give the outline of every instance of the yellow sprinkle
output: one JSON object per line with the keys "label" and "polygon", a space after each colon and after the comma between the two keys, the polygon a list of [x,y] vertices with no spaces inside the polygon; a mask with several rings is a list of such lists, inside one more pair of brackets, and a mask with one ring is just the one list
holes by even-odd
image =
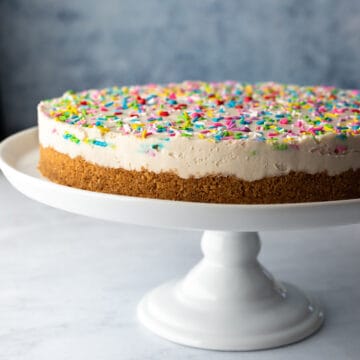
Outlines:
{"label": "yellow sprinkle", "polygon": [[99,127],[100,132],[104,135],[105,134],[109,132],[110,130],[107,128],[103,127]]}
{"label": "yellow sprinkle", "polygon": [[336,133],[336,130],[332,127],[326,124],[324,126],[324,130],[330,132]]}
{"label": "yellow sprinkle", "polygon": [[325,117],[335,118],[338,117],[338,114],[330,113],[328,112],[324,114],[324,118]]}
{"label": "yellow sprinkle", "polygon": [[245,93],[249,96],[251,96],[253,92],[253,87],[250,85],[246,85],[244,89]]}
{"label": "yellow sprinkle", "polygon": [[183,115],[184,119],[187,121],[191,120],[190,119],[190,118],[189,114],[185,111],[184,110]]}
{"label": "yellow sprinkle", "polygon": [[208,94],[213,92],[211,87],[210,84],[206,83],[205,84],[205,90]]}

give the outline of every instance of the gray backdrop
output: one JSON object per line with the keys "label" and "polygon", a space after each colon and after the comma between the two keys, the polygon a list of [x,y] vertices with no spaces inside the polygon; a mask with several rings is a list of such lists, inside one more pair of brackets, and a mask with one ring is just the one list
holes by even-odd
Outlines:
{"label": "gray backdrop", "polygon": [[80,89],[120,84],[179,81],[186,79],[263,81],[268,80],[306,84],[330,84],[348,88],[360,87],[360,0],[339,1],[335,0],[257,0],[250,1],[228,0],[18,0],[0,0],[0,117],[4,135],[36,123],[35,106],[41,99],[58,96],[68,89]]}

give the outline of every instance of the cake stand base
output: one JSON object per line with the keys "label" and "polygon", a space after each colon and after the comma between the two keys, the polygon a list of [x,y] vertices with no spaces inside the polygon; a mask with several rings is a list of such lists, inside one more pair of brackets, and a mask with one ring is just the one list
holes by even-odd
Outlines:
{"label": "cake stand base", "polygon": [[315,332],[323,323],[323,312],[319,306],[294,286],[277,282],[268,271],[264,269],[257,259],[260,248],[260,241],[257,232],[229,232],[205,231],[202,238],[202,249],[205,257],[183,279],[165,284],[153,290],[143,298],[138,307],[138,317],[145,326],[158,335],[174,342],[194,347],[218,350],[252,350],[276,347],[298,341]]}

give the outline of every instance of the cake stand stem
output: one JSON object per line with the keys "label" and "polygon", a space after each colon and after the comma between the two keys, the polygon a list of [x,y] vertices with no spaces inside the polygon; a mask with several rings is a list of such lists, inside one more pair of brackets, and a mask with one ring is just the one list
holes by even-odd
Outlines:
{"label": "cake stand stem", "polygon": [[260,240],[257,232],[230,232],[204,231],[201,244],[204,257],[183,279],[162,285],[145,296],[138,307],[138,315],[143,324],[158,335],[181,344],[202,348],[221,350],[251,350],[275,347],[291,343],[307,337],[320,327],[323,321],[323,313],[320,307],[294,286],[276,281],[270,273],[258,262],[257,257],[260,250]]}

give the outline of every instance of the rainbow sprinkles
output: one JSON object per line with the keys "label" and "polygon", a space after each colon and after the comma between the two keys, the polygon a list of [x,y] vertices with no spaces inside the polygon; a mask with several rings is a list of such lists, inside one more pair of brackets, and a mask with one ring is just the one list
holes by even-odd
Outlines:
{"label": "rainbow sprinkles", "polygon": [[[156,135],[164,139],[178,136],[215,141],[246,141],[251,140],[273,144],[276,150],[285,150],[289,147],[295,148],[300,139],[309,136],[318,139],[327,134],[333,134],[343,139],[360,134],[360,92],[356,90],[343,90],[332,87],[318,86],[304,87],[271,83],[248,84],[229,81],[220,83],[192,82],[188,81],[180,84],[113,87],[100,90],[90,90],[77,93],[69,90],[60,98],[45,101],[44,111],[52,119],[79,127],[99,129],[103,133],[110,131],[126,135],[132,134],[142,139]],[[104,140],[86,139],[87,144],[103,147],[109,145]],[[81,142],[74,134],[66,133],[63,138],[77,143]],[[346,146],[338,146],[338,153],[346,152]]]}
{"label": "rainbow sprinkles", "polygon": [[215,83],[196,81],[186,81],[178,84],[112,87],[104,89],[76,92],[68,91],[61,97],[41,102],[38,107],[39,139],[41,148],[40,169],[45,176],[62,184],[95,191],[178,200],[235,203],[260,203],[314,201],[360,197],[360,91],[324,86],[303,86],[279,84],[273,82],[253,84],[230,81]]}

